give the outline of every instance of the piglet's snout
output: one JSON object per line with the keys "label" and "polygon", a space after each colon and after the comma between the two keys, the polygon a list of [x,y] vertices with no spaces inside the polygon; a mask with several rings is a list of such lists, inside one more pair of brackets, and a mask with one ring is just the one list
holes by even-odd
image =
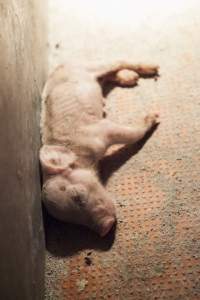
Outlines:
{"label": "piglet's snout", "polygon": [[113,226],[116,222],[116,218],[112,217],[109,217],[105,219],[102,223],[99,234],[100,234],[101,237],[103,237],[107,235],[109,233]]}
{"label": "piglet's snout", "polygon": [[106,211],[107,212],[105,216],[101,219],[101,222],[99,228],[99,235],[102,237],[106,236],[109,233],[113,226],[116,222],[116,211],[114,205],[110,200],[107,204]]}

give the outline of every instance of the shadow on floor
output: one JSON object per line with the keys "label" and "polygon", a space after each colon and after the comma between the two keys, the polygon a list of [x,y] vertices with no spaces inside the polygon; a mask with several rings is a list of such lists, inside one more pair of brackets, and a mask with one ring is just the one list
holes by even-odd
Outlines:
{"label": "shadow on floor", "polygon": [[[71,256],[82,250],[90,249],[94,249],[102,251],[106,251],[110,249],[115,239],[116,226],[106,237],[102,238],[100,237],[94,232],[85,227],[61,222],[55,219],[48,214],[44,208],[44,221],[46,241],[46,247],[49,252],[56,256],[64,257]],[[137,154],[151,136],[156,128],[156,125],[141,141],[133,145],[126,146],[117,151],[111,155],[105,158],[100,164],[100,176],[103,184],[105,184],[111,175],[119,168],[129,159],[133,156]]]}
{"label": "shadow on floor", "polygon": [[115,237],[115,227],[106,237],[102,238],[94,232],[83,226],[76,225],[67,223],[61,222],[55,219],[48,214],[44,208],[44,220],[46,243],[46,247],[48,251],[56,256],[64,257],[71,256],[82,250],[90,249],[94,249],[102,251],[106,251],[110,249],[114,241]]}
{"label": "shadow on floor", "polygon": [[110,155],[105,157],[100,163],[99,168],[99,172],[101,180],[105,186],[110,176],[116,171],[124,164],[133,156],[137,154],[140,151],[151,136],[158,126],[158,124],[148,132],[143,139],[136,143],[132,145],[126,145]]}

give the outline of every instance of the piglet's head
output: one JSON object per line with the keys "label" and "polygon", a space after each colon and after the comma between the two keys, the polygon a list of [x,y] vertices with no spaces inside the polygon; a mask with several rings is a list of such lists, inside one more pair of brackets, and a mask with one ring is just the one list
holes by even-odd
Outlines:
{"label": "piglet's head", "polygon": [[102,236],[104,236],[109,232],[116,220],[115,208],[109,196],[99,181],[94,171],[89,169],[77,167],[76,164],[76,155],[72,152],[68,152],[64,146],[43,146],[40,152],[40,159],[44,175],[44,179],[46,179],[43,186],[43,201],[50,214],[56,218],[63,221],[84,225],[94,230]]}

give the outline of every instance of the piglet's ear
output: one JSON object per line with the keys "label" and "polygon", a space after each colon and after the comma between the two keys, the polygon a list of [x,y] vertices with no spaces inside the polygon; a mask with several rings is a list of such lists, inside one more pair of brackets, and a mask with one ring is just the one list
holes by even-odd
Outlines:
{"label": "piglet's ear", "polygon": [[76,159],[76,157],[74,153],[70,151],[66,151],[68,150],[63,146],[48,145],[44,145],[40,150],[40,160],[42,167],[43,171],[47,174],[51,175],[58,174],[62,172],[68,168]]}

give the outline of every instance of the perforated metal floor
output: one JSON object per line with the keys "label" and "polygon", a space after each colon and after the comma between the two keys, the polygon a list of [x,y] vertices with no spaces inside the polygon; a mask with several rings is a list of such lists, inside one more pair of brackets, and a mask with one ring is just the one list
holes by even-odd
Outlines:
{"label": "perforated metal floor", "polygon": [[[95,299],[132,300],[158,299],[195,300],[200,299],[200,187],[199,183],[200,141],[199,137],[200,129],[200,53],[199,49],[200,41],[199,33],[200,29],[200,6],[197,1],[175,1],[157,12],[160,7],[142,8],[134,13],[135,19],[131,18],[130,9],[136,10],[135,2],[126,0],[120,8],[121,17],[119,25],[116,20],[119,16],[113,11],[102,15],[106,5],[105,1],[98,5],[97,12],[93,6],[92,1],[86,0],[84,10],[79,9],[82,2],[75,0],[73,4],[63,0],[56,1],[50,0],[50,61],[51,67],[64,59],[77,60],[100,59],[108,62],[120,57],[127,58],[133,61],[152,61],[161,65],[161,77],[156,81],[149,79],[141,79],[137,87],[124,89],[117,87],[111,90],[107,97],[107,105],[108,117],[122,124],[133,124],[140,120],[145,111],[156,108],[161,114],[161,123],[157,130],[136,146],[123,149],[114,148],[110,151],[101,166],[101,176],[117,207],[118,221],[116,230],[103,239],[86,229],[58,222],[47,216],[45,222],[47,246],[46,291],[46,299],[86,300]],[[127,18],[122,19],[128,10]],[[86,12],[90,6],[90,15]],[[112,21],[108,20],[112,15]]]}

